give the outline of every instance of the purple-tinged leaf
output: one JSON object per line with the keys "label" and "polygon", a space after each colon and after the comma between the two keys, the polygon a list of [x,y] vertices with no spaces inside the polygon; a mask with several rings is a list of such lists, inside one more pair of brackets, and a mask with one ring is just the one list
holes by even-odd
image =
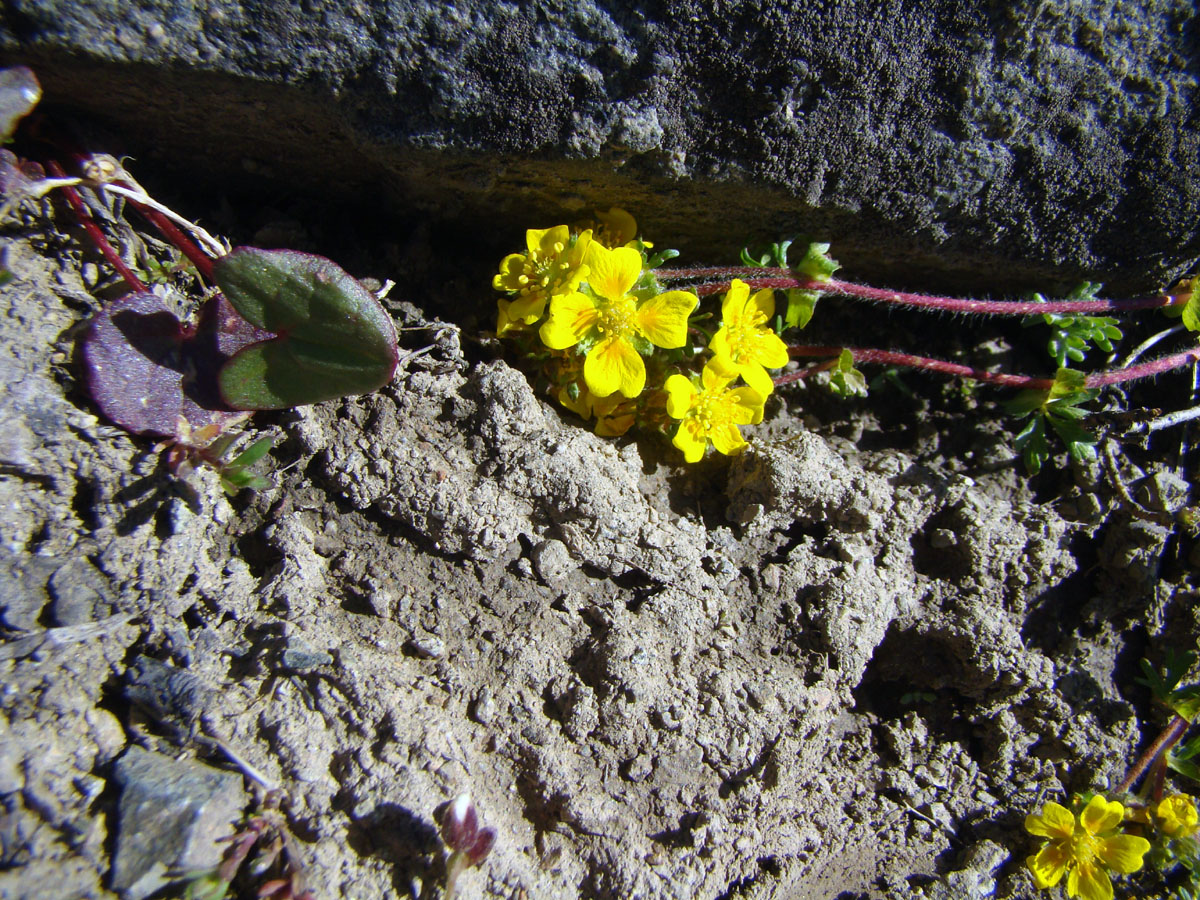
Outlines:
{"label": "purple-tinged leaf", "polygon": [[494,828],[481,828],[476,834],[475,840],[466,852],[471,865],[479,866],[490,852],[496,840],[497,832]]}
{"label": "purple-tinged leaf", "polygon": [[145,292],[122,297],[97,314],[82,340],[82,358],[89,392],[104,416],[133,433],[167,437],[180,437],[181,419],[191,431],[210,426],[220,427],[243,416],[222,402],[217,386],[217,372],[230,356],[246,346],[270,338],[270,334],[248,324],[219,296],[205,303],[198,326],[188,329],[153,293]]}
{"label": "purple-tinged leaf", "polygon": [[446,808],[441,825],[442,836],[446,846],[455,851],[468,851],[476,840],[478,835],[478,815],[469,794],[462,793]]}
{"label": "purple-tinged leaf", "polygon": [[325,258],[292,251],[239,248],[214,263],[215,280],[238,312],[249,322],[276,335],[272,339],[244,348],[223,368],[219,379],[222,395],[231,407],[243,409],[287,408],[373,391],[392,380],[398,360],[395,325],[376,297],[334,263]]}

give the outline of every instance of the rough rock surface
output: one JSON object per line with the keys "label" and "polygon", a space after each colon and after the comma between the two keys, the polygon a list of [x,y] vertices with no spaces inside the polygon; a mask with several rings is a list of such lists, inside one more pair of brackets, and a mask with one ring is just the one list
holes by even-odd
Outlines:
{"label": "rough rock surface", "polygon": [[168,159],[189,176],[266,179],[273,186],[317,188],[340,198],[391,196],[388,212],[469,224],[509,221],[505,244],[530,222],[589,212],[596,203],[619,202],[637,210],[646,227],[698,255],[727,252],[731,232],[742,243],[799,231],[834,242],[841,258],[867,277],[911,278],[915,269],[993,289],[1014,290],[1087,274],[1123,292],[1150,290],[1200,252],[1200,113],[1197,102],[1197,18],[1190,0],[972,0],[964,3],[784,4],[762,2],[524,3],[235,3],[48,4],[13,0],[0,11],[0,56],[37,66],[47,88],[47,100],[108,119],[140,158]]}

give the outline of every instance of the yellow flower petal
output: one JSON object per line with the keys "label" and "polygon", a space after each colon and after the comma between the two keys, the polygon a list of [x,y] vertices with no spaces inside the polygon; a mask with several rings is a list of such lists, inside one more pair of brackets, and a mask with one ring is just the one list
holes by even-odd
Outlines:
{"label": "yellow flower petal", "polygon": [[691,407],[698,393],[695,387],[688,378],[680,374],[674,374],[667,379],[664,387],[667,393],[666,410],[669,417],[677,419],[683,419]]}
{"label": "yellow flower petal", "polygon": [[579,292],[555,296],[550,302],[550,316],[547,322],[542,325],[539,334],[544,344],[549,348],[558,350],[569,348],[579,342],[595,324],[599,317],[599,313],[592,299]]}
{"label": "yellow flower petal", "polygon": [[1044,805],[1040,814],[1026,816],[1025,827],[1028,832],[1034,835],[1055,839],[1070,839],[1075,829],[1075,817],[1069,810],[1057,803],[1049,802]]}
{"label": "yellow flower petal", "polygon": [[499,273],[493,278],[493,288],[497,290],[510,291],[517,291],[526,285],[520,280],[524,272],[526,257],[522,254],[509,254],[501,261]]}
{"label": "yellow flower petal", "polygon": [[584,377],[588,388],[597,398],[607,397],[619,390],[626,398],[636,397],[643,389],[646,377],[645,367],[641,357],[629,342],[622,337],[604,339],[588,352],[584,365]]}
{"label": "yellow flower petal", "polygon": [[754,342],[753,355],[754,360],[767,368],[781,368],[787,365],[790,359],[786,344],[779,336],[768,330],[762,329]]}
{"label": "yellow flower petal", "polygon": [[763,416],[765,398],[751,386],[734,389],[732,396],[735,405],[731,420],[737,425],[761,423]]}
{"label": "yellow flower petal", "polygon": [[606,245],[610,247],[622,246],[633,240],[637,235],[636,221],[632,215],[620,207],[613,207],[606,213],[596,211],[596,218],[601,224],[601,238]]}
{"label": "yellow flower petal", "polygon": [[722,321],[728,323],[739,320],[743,317],[749,298],[749,286],[740,279],[734,278],[731,282],[730,286],[722,302]]}
{"label": "yellow flower petal", "polygon": [[547,229],[529,229],[526,233],[526,242],[529,253],[537,253],[544,256],[552,256],[558,252],[557,244],[565,248],[569,241],[569,228],[564,224]]}
{"label": "yellow flower petal", "polygon": [[770,321],[775,312],[775,293],[773,289],[769,288],[765,288],[755,293],[752,298],[752,304],[758,308],[762,313],[766,321]]}
{"label": "yellow flower petal", "polygon": [[637,310],[635,321],[638,329],[652,344],[665,349],[675,349],[683,346],[687,338],[687,326],[688,318],[699,302],[697,295],[684,291],[669,291],[650,299]]}
{"label": "yellow flower petal", "polygon": [[583,261],[588,268],[588,283],[594,292],[611,301],[618,301],[624,298],[636,282],[641,273],[642,262],[640,254],[635,250],[626,247],[608,248],[593,240],[587,247]]}
{"label": "yellow flower petal", "polygon": [[1069,850],[1058,844],[1053,843],[1046,846],[1036,854],[1027,858],[1026,863],[1032,874],[1036,885],[1039,889],[1043,889],[1055,886],[1066,873],[1071,857]]}
{"label": "yellow flower petal", "polygon": [[739,454],[748,446],[736,425],[730,424],[714,425],[709,432],[709,437],[715,449],[721,453],[730,456]]}
{"label": "yellow flower petal", "polygon": [[749,387],[761,396],[766,396],[774,391],[774,382],[763,366],[757,363],[750,363],[738,366],[738,371]]}
{"label": "yellow flower petal", "polygon": [[701,376],[701,384],[705,390],[717,391],[725,387],[738,377],[738,367],[730,359],[718,355],[709,360],[704,367]]}
{"label": "yellow flower petal", "polygon": [[532,324],[542,317],[545,311],[548,297],[544,294],[531,294],[524,296],[519,296],[511,301],[508,308],[508,316],[513,321],[521,320],[525,324]]}
{"label": "yellow flower petal", "polygon": [[1079,816],[1079,820],[1085,829],[1094,835],[1115,829],[1120,823],[1124,817],[1124,807],[1119,801],[1109,801],[1102,795],[1097,794],[1093,796]]}
{"label": "yellow flower petal", "polygon": [[561,405],[586,421],[590,416],[590,399],[588,391],[584,389],[580,390],[576,398],[572,399],[569,390],[565,387],[559,389],[557,396]]}
{"label": "yellow flower petal", "polygon": [[635,413],[623,413],[619,415],[605,416],[598,418],[594,430],[595,435],[603,437],[618,437],[626,433],[635,421]]}
{"label": "yellow flower petal", "polygon": [[1143,858],[1150,848],[1150,842],[1145,838],[1133,835],[1120,834],[1107,838],[1103,838],[1097,855],[1106,866],[1114,871],[1127,874],[1139,871],[1143,865]]}
{"label": "yellow flower petal", "polygon": [[1069,872],[1067,880],[1067,890],[1068,896],[1073,898],[1077,897],[1083,900],[1112,900],[1114,893],[1111,880],[1107,872],[1094,865],[1088,864],[1081,864]]}
{"label": "yellow flower petal", "polygon": [[691,463],[699,462],[703,457],[707,447],[708,439],[703,429],[695,419],[687,418],[682,421],[673,438],[672,442],[675,447],[682,451],[686,462]]}

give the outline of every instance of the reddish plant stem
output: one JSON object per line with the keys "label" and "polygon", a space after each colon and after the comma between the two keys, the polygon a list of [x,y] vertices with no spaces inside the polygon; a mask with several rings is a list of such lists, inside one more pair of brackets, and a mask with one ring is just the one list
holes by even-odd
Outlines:
{"label": "reddish plant stem", "polygon": [[[132,200],[128,200],[138,211],[159,230],[168,241],[176,246],[193,264],[204,280],[210,284],[214,283],[213,272],[213,259],[206,254],[180,229],[167,217],[158,211]],[[133,187],[122,182],[122,186]]]}
{"label": "reddish plant stem", "polygon": [[1150,746],[1140,756],[1114,790],[1116,794],[1126,793],[1158,757],[1164,756],[1170,748],[1182,738],[1190,724],[1187,719],[1177,714]]}
{"label": "reddish plant stem", "polygon": [[[94,220],[89,210],[76,189],[71,186],[65,186],[61,189],[78,220],[98,250],[126,283],[133,292],[141,292],[146,290],[145,286],[125,263]],[[55,178],[65,178],[64,170],[56,161],[47,162],[47,168]]]}
{"label": "reddish plant stem", "polygon": [[[1055,381],[1051,378],[1016,374],[990,372],[960,364],[893,351],[869,348],[848,348],[828,346],[790,346],[787,351],[794,356],[839,356],[844,349],[849,349],[856,363],[895,365],[910,367],[999,385],[1049,391]],[[1200,361],[1200,346],[1130,367],[1092,374],[1085,377],[1084,388],[1098,388],[1153,376]],[[776,384],[784,384],[799,380],[813,373],[808,370],[774,379]]]}
{"label": "reddish plant stem", "polygon": [[822,282],[798,278],[788,270],[780,268],[739,267],[657,270],[655,276],[666,282],[697,278],[718,278],[723,280],[701,283],[692,289],[701,296],[728,291],[730,278],[742,277],[752,289],[772,288],[781,289],[798,288],[911,307],[936,309],[948,312],[993,315],[1025,315],[1043,313],[1096,315],[1167,307],[1181,304],[1185,300],[1167,294],[1131,299],[1056,300],[1040,301],[989,301],[902,292],[837,280]]}

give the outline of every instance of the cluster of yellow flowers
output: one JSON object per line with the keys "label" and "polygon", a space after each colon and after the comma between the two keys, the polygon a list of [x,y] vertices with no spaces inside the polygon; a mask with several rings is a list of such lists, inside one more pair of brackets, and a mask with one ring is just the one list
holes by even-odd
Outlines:
{"label": "cluster of yellow flowers", "polygon": [[1077,816],[1058,803],[1046,803],[1039,814],[1026,816],[1025,827],[1031,834],[1046,839],[1041,849],[1026,860],[1038,889],[1054,888],[1066,877],[1066,897],[1086,900],[1112,900],[1114,892],[1110,873],[1127,874],[1141,871],[1145,855],[1155,846],[1144,836],[1123,832],[1121,825],[1126,821],[1155,838],[1161,850],[1176,851],[1167,858],[1177,858],[1180,852],[1194,856],[1200,821],[1194,799],[1186,794],[1170,794],[1146,810],[1128,811],[1120,802],[1107,800],[1103,795],[1093,795]]}
{"label": "cluster of yellow flowers", "polygon": [[[586,419],[596,419],[596,434],[618,435],[635,425],[664,426],[678,421],[672,441],[689,463],[701,460],[710,442],[721,453],[733,455],[747,446],[738,426],[761,422],[765,400],[775,387],[767,370],[788,364],[787,347],[769,325],[774,315],[774,292],[768,289],[752,294],[745,283],[734,278],[721,306],[721,327],[704,346],[705,333],[689,321],[701,303],[695,292],[661,289],[646,253],[652,245],[638,239],[635,220],[621,208],[597,214],[597,221],[573,229],[565,225],[526,231],[526,251],[505,256],[492,285],[506,295],[498,301],[497,335],[523,342],[524,353],[539,366],[550,390],[564,406]],[[697,374],[696,362],[706,350],[709,357]],[[746,384],[732,386],[739,376]]]}

